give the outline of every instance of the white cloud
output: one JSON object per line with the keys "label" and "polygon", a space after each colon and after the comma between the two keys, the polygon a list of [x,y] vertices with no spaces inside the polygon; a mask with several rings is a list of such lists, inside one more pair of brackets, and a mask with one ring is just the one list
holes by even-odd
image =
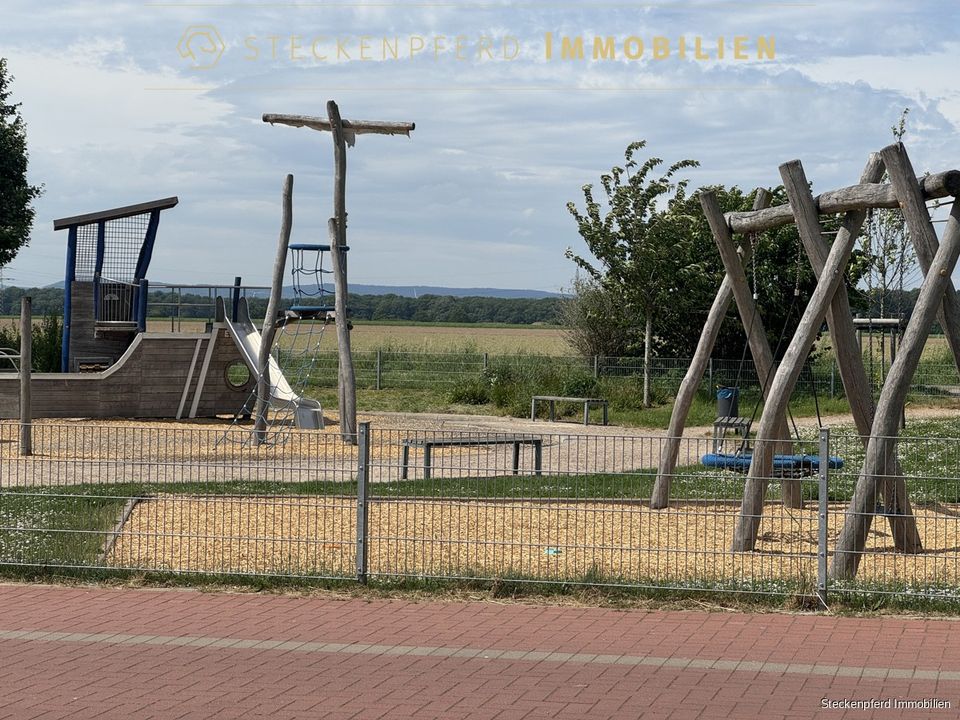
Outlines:
{"label": "white cloud", "polygon": [[[163,218],[152,275],[162,280],[229,282],[236,273],[253,283],[266,282],[277,231],[280,180],[287,171],[295,174],[295,238],[323,237],[330,208],[330,138],[312,131],[262,125],[263,111],[323,114],[326,98],[336,96],[345,116],[417,121],[412,139],[363,137],[349,153],[348,190],[352,278],[358,282],[555,287],[568,285],[574,268],[563,256],[564,247],[583,248],[564,203],[582,199],[580,188],[621,160],[627,143],[645,137],[650,152],[669,161],[690,157],[701,161],[701,168],[689,173],[695,184],[774,185],[779,163],[800,156],[817,189],[854,182],[868,153],[891,141],[889,130],[903,106],[912,105],[908,142],[918,170],[960,165],[960,99],[950,73],[960,45],[941,32],[957,20],[957,8],[867,1],[831,4],[831,23],[823,23],[823,7],[590,7],[484,6],[393,9],[382,5],[356,8],[147,8],[136,2],[95,4],[12,2],[4,33],[18,41],[4,43],[28,124],[34,181],[46,183],[32,245],[15,261],[23,276],[59,278],[64,239],[50,230],[51,218],[177,193],[182,204]],[[515,62],[393,61],[331,65],[244,61],[238,47],[247,34],[269,34],[513,34],[522,38],[528,56]],[[764,65],[679,62],[547,63],[538,48],[545,31],[586,34],[776,34],[778,61]],[[180,33],[190,23],[215,23],[231,47],[214,71],[194,73],[181,64],[175,46]]]}

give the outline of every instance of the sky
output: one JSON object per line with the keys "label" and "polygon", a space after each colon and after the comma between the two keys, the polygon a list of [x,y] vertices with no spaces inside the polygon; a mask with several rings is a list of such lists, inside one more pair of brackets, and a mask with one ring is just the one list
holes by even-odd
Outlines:
{"label": "sky", "polygon": [[[262,124],[263,112],[326,116],[325,101],[335,99],[344,118],[416,122],[412,137],[361,136],[348,152],[347,207],[352,283],[561,290],[570,286],[575,269],[564,250],[586,251],[565,204],[582,201],[582,187],[621,162],[628,143],[646,139],[648,153],[669,162],[690,158],[701,164],[685,174],[693,185],[776,186],[779,164],[799,157],[816,192],[856,183],[868,154],[892,142],[891,129],[904,108],[910,107],[906,144],[917,173],[960,168],[960,90],[954,70],[960,49],[960,7],[957,3],[844,0],[825,2],[674,1],[548,2],[361,0],[357,2],[77,2],[2,0],[0,56],[6,57],[27,126],[31,181],[44,186],[30,243],[3,272],[8,285],[39,286],[63,280],[65,233],[53,232],[53,219],[175,195],[181,204],[163,214],[149,277],[158,282],[229,284],[239,274],[246,284],[268,285],[280,224],[280,188],[286,172],[294,174],[294,242],[323,242],[332,208],[332,143],[329,133]],[[614,38],[615,58],[592,57],[594,37]],[[561,57],[561,39],[584,40],[584,59]],[[757,55],[759,38],[773,41],[774,57]],[[656,42],[670,50],[667,57],[653,57]],[[695,40],[710,59],[693,58]],[[733,57],[736,37],[740,40],[744,60]],[[720,35],[726,53],[716,58]],[[688,51],[679,58],[680,37]]]}

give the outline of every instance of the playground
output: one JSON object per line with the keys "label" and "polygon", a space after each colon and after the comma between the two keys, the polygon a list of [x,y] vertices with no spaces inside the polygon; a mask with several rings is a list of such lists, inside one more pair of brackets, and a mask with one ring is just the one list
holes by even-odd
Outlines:
{"label": "playground", "polygon": [[[780,165],[785,202],[759,187],[751,210],[723,213],[712,189],[698,196],[726,273],[674,396],[668,428],[656,430],[608,426],[606,398],[531,391],[531,419],[474,416],[359,413],[347,266],[363,244],[347,245],[346,152],[362,135],[411,136],[413,122],[344,120],[331,100],[325,117],[265,113],[262,122],[333,139],[333,209],[325,242],[294,237],[294,177],[284,177],[279,198],[279,227],[270,286],[194,286],[209,296],[211,322],[163,327],[148,322],[152,289],[172,290],[147,279],[163,213],[174,211],[180,199],[172,197],[57,219],[53,228],[67,232],[61,373],[31,373],[30,300],[22,304],[20,372],[0,374],[0,465],[10,520],[0,532],[0,551],[7,563],[187,573],[341,577],[513,578],[536,581],[742,589],[789,586],[826,604],[827,584],[862,583],[887,589],[957,587],[960,582],[960,463],[946,423],[943,437],[912,436],[910,423],[951,409],[906,412],[907,398],[934,321],[945,330],[945,352],[960,370],[960,305],[950,279],[960,253],[960,207],[954,200],[941,237],[933,227],[935,211],[960,193],[960,170],[918,176],[899,142],[871,155],[857,184],[813,196],[800,160]],[[854,319],[843,278],[868,211],[901,207],[925,277],[909,322]],[[793,223],[797,228],[796,264],[782,276],[792,283],[796,332],[772,344],[758,310],[756,257],[768,232]],[[793,419],[789,404],[825,324],[849,417],[822,415],[814,382],[815,418]],[[721,387],[713,423],[687,428],[693,404],[713,370],[711,356],[731,306],[745,340],[734,387]],[[336,413],[313,397],[321,352],[336,352]],[[554,422],[554,404],[583,406],[583,424]],[[744,369],[756,379],[756,401],[738,403]],[[883,385],[875,388],[872,346],[879,327]],[[804,260],[817,280],[808,298],[799,293]],[[250,313],[253,298],[267,298],[263,319]],[[550,402],[548,423],[537,417],[537,398]],[[376,354],[376,388],[381,387],[381,354]]]}

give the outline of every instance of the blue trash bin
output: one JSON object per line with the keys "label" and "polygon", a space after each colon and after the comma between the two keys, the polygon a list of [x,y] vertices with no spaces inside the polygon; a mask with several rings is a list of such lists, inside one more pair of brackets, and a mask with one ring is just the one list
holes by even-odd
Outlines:
{"label": "blue trash bin", "polygon": [[737,417],[739,414],[738,402],[739,398],[739,387],[719,387],[717,393],[717,417]]}

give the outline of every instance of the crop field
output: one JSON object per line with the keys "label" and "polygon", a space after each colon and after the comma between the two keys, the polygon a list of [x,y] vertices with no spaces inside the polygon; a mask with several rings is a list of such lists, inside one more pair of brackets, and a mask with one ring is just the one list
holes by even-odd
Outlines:
{"label": "crop field", "polygon": [[352,347],[357,350],[385,350],[440,353],[469,351],[496,354],[530,353],[544,355],[569,355],[575,353],[566,342],[563,329],[546,326],[506,327],[474,326],[375,324],[356,324],[351,334]]}
{"label": "crop field", "polygon": [[[398,352],[428,352],[432,353],[463,352],[506,354],[571,355],[575,352],[566,342],[564,329],[553,326],[534,326],[448,325],[444,324],[356,323],[351,333],[352,348],[357,351],[388,350]],[[202,332],[206,323],[202,320],[186,320],[172,327],[169,320],[150,319],[147,330],[155,332],[169,332],[173,329],[185,332]],[[322,350],[334,350],[336,346],[335,333],[330,325],[321,344]]]}

